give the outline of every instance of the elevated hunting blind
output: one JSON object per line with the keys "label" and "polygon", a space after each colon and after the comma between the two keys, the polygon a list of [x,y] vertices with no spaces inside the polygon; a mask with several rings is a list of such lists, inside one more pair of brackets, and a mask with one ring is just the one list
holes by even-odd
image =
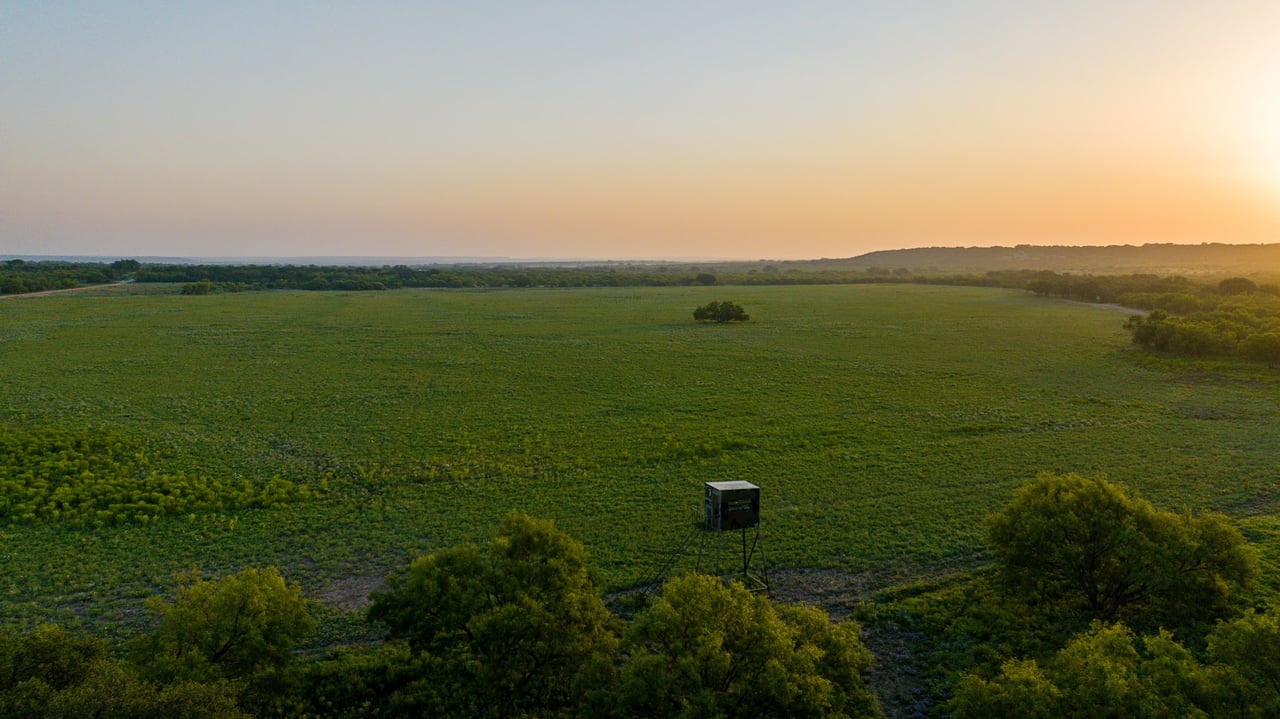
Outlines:
{"label": "elevated hunting blind", "polygon": [[705,529],[709,531],[721,531],[739,529],[758,528],[760,509],[760,488],[749,482],[739,481],[706,482],[704,499],[705,515]]}
{"label": "elevated hunting blind", "polygon": [[[712,563],[714,574],[727,580],[738,581],[750,591],[769,591],[769,583],[764,564],[763,551],[757,552],[761,534],[760,523],[760,488],[749,481],[704,482],[704,516],[700,522],[695,510],[691,532],[667,559],[652,580],[640,590],[645,596],[657,590],[682,555],[694,545],[697,549],[697,572],[702,572],[707,543],[712,545],[712,556],[705,558]],[[729,550],[734,530],[739,534],[740,567],[727,576],[722,572],[724,556]]]}

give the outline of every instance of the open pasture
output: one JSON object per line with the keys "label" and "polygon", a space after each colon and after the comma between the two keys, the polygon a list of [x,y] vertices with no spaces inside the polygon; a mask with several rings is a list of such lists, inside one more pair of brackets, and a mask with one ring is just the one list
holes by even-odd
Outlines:
{"label": "open pasture", "polygon": [[[142,524],[80,529],[48,522],[0,524],[0,623],[79,618],[103,627],[128,626],[143,598],[168,585],[174,571],[197,565],[213,575],[271,563],[315,597],[331,597],[344,586],[361,592],[385,572],[432,548],[486,537],[511,508],[549,518],[585,544],[607,587],[645,582],[688,532],[706,480],[746,479],[761,486],[766,558],[770,565],[903,573],[971,561],[981,548],[982,518],[1037,472],[1103,472],[1166,509],[1214,508],[1237,516],[1271,513],[1280,494],[1280,407],[1274,370],[1220,366],[1178,369],[1135,359],[1115,310],[1039,299],[1016,291],[899,285],[337,292],[271,292],[202,296],[71,295],[9,300],[0,306],[0,425],[111,432],[143,447],[169,470],[261,485],[276,477],[316,490],[281,507],[191,513]],[[728,326],[694,324],[692,308],[714,299],[732,299],[752,314],[750,323]]]}

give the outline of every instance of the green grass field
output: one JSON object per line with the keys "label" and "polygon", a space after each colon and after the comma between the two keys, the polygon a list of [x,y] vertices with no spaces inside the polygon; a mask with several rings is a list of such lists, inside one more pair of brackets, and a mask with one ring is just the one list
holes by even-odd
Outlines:
{"label": "green grass field", "polygon": [[[513,508],[551,519],[586,545],[608,588],[645,582],[687,532],[706,480],[745,479],[762,486],[764,547],[769,565],[905,572],[969,563],[981,549],[981,519],[1039,472],[1103,472],[1166,509],[1214,508],[1268,527],[1280,492],[1280,375],[1261,367],[1169,365],[1135,356],[1116,310],[1043,300],[1015,291],[902,285],[800,287],[249,293],[196,297],[122,292],[0,301],[0,423],[16,430],[49,427],[112,433],[144,447],[168,469],[263,485],[275,476],[318,490],[281,508],[192,513],[145,524],[79,529],[48,522],[0,524],[0,624],[52,619],[128,629],[143,598],[169,585],[174,571],[197,565],[212,575],[271,563],[318,598],[354,579],[375,578],[432,548],[489,537],[499,518]],[[692,308],[715,298],[737,301],[752,315],[746,325],[706,326],[692,322]]]}

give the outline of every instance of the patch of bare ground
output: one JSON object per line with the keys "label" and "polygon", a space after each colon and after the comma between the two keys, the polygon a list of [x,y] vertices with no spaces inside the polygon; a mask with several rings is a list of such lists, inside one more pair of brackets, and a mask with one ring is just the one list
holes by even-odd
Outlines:
{"label": "patch of bare ground", "polygon": [[805,568],[799,569],[769,570],[770,587],[769,594],[774,601],[790,604],[805,604],[819,607],[834,619],[839,620],[847,617],[860,606],[870,601],[870,594],[878,588],[877,573],[873,571],[851,572],[846,570]]}
{"label": "patch of bare ground", "polygon": [[[770,597],[778,602],[807,604],[818,607],[837,620],[847,618],[861,607],[871,604],[876,594],[904,586],[945,582],[949,577],[978,568],[988,560],[979,554],[942,565],[909,565],[852,572],[844,569],[787,569],[770,571]],[[867,679],[888,719],[915,719],[930,716],[936,701],[929,676],[930,642],[924,635],[910,630],[887,618],[863,624],[863,641],[875,657]]]}
{"label": "patch of bare ground", "polygon": [[1107,309],[1120,312],[1131,315],[1145,315],[1148,311],[1140,309],[1112,303],[1102,303],[1088,302],[1076,300],[1060,299],[1059,301],[1069,304],[1099,308]]}
{"label": "patch of bare ground", "polygon": [[919,633],[908,631],[894,623],[880,623],[864,628],[863,641],[875,658],[869,671],[868,682],[879,700],[886,719],[918,719],[926,717],[932,712],[936,699],[933,695],[928,681],[929,655],[927,638]]}
{"label": "patch of bare ground", "polygon": [[[1238,386],[1254,388],[1266,387],[1266,383],[1255,378],[1235,378],[1226,376],[1220,373],[1204,370],[1193,370],[1179,373],[1171,380],[1180,383],[1194,385],[1219,386]],[[1210,417],[1215,419],[1220,417]]]}
{"label": "patch of bare ground", "polygon": [[988,558],[980,553],[972,556],[959,557],[943,564],[907,564],[862,570],[807,568],[769,570],[770,596],[773,600],[785,603],[801,603],[819,607],[835,620],[844,619],[861,606],[871,603],[875,593],[911,584],[937,582],[957,573],[971,571],[987,563]]}
{"label": "patch of bare ground", "polygon": [[369,594],[381,587],[385,578],[385,574],[351,575],[332,582],[319,592],[316,598],[322,603],[344,611],[361,611],[369,604]]}
{"label": "patch of bare ground", "polygon": [[[908,631],[891,622],[881,621],[863,626],[863,641],[875,657],[867,678],[888,719],[906,719],[927,716],[934,703],[927,683],[929,646],[926,638],[917,633]],[[770,572],[770,597],[778,602],[818,606],[834,619],[846,619],[861,606],[870,603],[875,592],[903,582],[921,579],[919,572],[911,574],[871,570],[858,572],[833,569],[790,569]]]}
{"label": "patch of bare ground", "polygon": [[1273,496],[1260,496],[1250,500],[1234,503],[1223,509],[1230,515],[1240,517],[1249,517],[1275,514],[1280,512],[1280,498]]}

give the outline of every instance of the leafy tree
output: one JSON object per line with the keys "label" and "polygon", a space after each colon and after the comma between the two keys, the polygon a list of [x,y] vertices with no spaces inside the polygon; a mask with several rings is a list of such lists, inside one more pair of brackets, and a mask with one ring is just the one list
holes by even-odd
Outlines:
{"label": "leafy tree", "polygon": [[1271,332],[1254,334],[1245,339],[1242,345],[1242,350],[1247,357],[1257,361],[1266,362],[1268,366],[1274,368],[1280,365],[1280,332]]}
{"label": "leafy tree", "polygon": [[1122,625],[1097,625],[1091,630],[1073,639],[1052,661],[1051,670],[1068,704],[1083,708],[1077,712],[1087,716],[1106,717],[1170,716],[1167,707],[1161,706],[1155,711],[1158,699],[1139,671],[1139,654],[1133,633]]}
{"label": "leafy tree", "polygon": [[56,625],[41,625],[25,636],[16,636],[0,630],[0,693],[9,693],[21,682],[37,680],[51,689],[63,689],[83,682],[96,664],[105,658],[105,646],[100,640],[75,635]]}
{"label": "leafy tree", "polygon": [[94,717],[148,718],[189,717],[196,719],[232,719],[246,716],[236,708],[232,687],[222,682],[203,684],[185,682],[166,687],[157,687],[141,679],[126,663],[109,657],[101,640],[75,635],[59,627],[43,625],[24,637],[0,632],[0,715],[10,719],[27,717],[44,719]]}
{"label": "leafy tree", "polygon": [[265,672],[254,676],[240,695],[241,706],[260,717],[385,717],[389,719],[409,716],[432,715],[436,705],[424,700],[424,694],[428,695],[443,682],[436,681],[439,662],[433,657],[414,654],[406,642],[391,641],[380,645],[355,647],[340,647],[322,659],[292,664],[279,671]]}
{"label": "leafy tree", "polygon": [[1234,277],[1221,280],[1217,286],[1218,292],[1224,295],[1229,295],[1246,294],[1257,291],[1258,287],[1253,281],[1242,277]]}
{"label": "leafy tree", "polygon": [[726,587],[719,579],[700,574],[670,579],[653,602],[636,616],[628,631],[622,651],[623,663],[612,686],[596,694],[593,714],[623,717],[821,717],[880,716],[879,704],[863,684],[862,677],[872,658],[859,639],[859,627],[851,621],[834,625],[816,608],[776,606],[763,596],[750,593],[738,583]]}
{"label": "leafy tree", "polygon": [[713,301],[707,304],[697,307],[694,312],[695,321],[725,323],[733,321],[748,321],[749,316],[742,307],[732,302]]}
{"label": "leafy tree", "polygon": [[[1280,716],[1280,610],[1273,609],[1268,612],[1249,611],[1237,619],[1219,624],[1208,637],[1208,654],[1228,666],[1242,681],[1235,684],[1244,704],[1259,707],[1256,716]],[[1224,680],[1219,682],[1219,687],[1224,690],[1232,688],[1231,682]]]}
{"label": "leafy tree", "polygon": [[1031,659],[1005,661],[999,674],[989,680],[975,675],[963,675],[948,706],[957,719],[984,717],[1206,717],[1213,716],[1272,717],[1280,715],[1280,637],[1276,615],[1250,612],[1241,618],[1220,624],[1209,637],[1209,664],[1201,663],[1165,630],[1137,639],[1125,625],[1095,623],[1043,664]]}
{"label": "leafy tree", "polygon": [[1205,717],[1215,703],[1202,689],[1209,670],[1193,660],[1189,652],[1165,633],[1147,637],[1139,644],[1127,626],[1097,624],[1074,638],[1044,666],[1032,659],[1006,661],[999,675],[989,680],[973,675],[963,676],[948,704],[956,719],[996,717],[1024,718],[1077,717],[1084,719],[1128,718]]}
{"label": "leafy tree", "polygon": [[587,671],[612,655],[618,640],[610,626],[610,618],[589,575],[583,547],[556,529],[552,523],[514,512],[504,518],[492,543],[484,549],[466,544],[418,558],[406,570],[388,577],[385,591],[373,594],[369,618],[387,625],[393,637],[404,638],[418,654],[417,659],[430,669],[431,681],[418,684],[420,712],[461,716],[514,716],[544,712],[564,712],[574,705]]}
{"label": "leafy tree", "polygon": [[1182,515],[1161,511],[1101,477],[1043,474],[1035,481],[1017,489],[1013,500],[1004,510],[987,518],[988,543],[998,562],[1001,585],[1013,596],[1024,596],[1056,613],[1109,620],[1131,613],[1139,621],[1184,623],[1222,615],[1231,592],[1252,580],[1258,572],[1256,553],[1224,516],[1216,514]]}
{"label": "leafy tree", "polygon": [[1230,331],[1220,322],[1216,323],[1208,321],[1169,316],[1161,310],[1155,310],[1145,317],[1133,316],[1126,321],[1124,326],[1131,331],[1135,343],[1153,350],[1194,357],[1227,354],[1233,351],[1238,341],[1235,333]]}
{"label": "leafy tree", "polygon": [[282,666],[290,660],[295,643],[315,628],[297,585],[287,585],[274,566],[261,569],[246,569],[215,581],[203,580],[193,571],[181,575],[172,602],[156,596],[146,602],[146,607],[160,617],[159,626],[135,646],[135,658],[151,676],[161,680],[231,678],[246,677],[264,669]]}
{"label": "leafy tree", "polygon": [[716,276],[712,274],[703,272],[696,275],[695,282],[701,285],[707,286],[715,284],[717,280]]}
{"label": "leafy tree", "polygon": [[1049,678],[1043,668],[1035,660],[1009,660],[1002,665],[1000,675],[991,681],[971,674],[963,676],[958,684],[953,697],[948,703],[955,719],[985,719],[989,717],[999,717],[1029,719],[1056,719],[1061,716],[1059,712],[1062,692]]}

